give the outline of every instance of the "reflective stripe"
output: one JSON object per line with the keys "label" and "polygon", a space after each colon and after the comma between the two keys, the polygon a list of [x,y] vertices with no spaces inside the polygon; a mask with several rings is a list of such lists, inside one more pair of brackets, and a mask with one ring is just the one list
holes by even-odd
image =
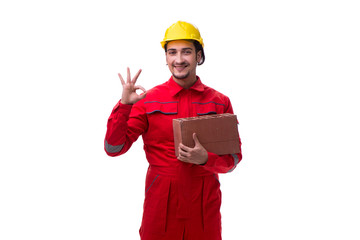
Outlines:
{"label": "reflective stripe", "polygon": [[231,168],[228,172],[228,173],[233,171],[239,162],[239,158],[238,157],[236,154],[231,154],[234,159],[234,164],[233,168]]}
{"label": "reflective stripe", "polygon": [[157,175],[153,180],[149,187],[147,188],[145,192],[147,193],[147,192],[151,187],[159,175]]}
{"label": "reflective stripe", "polygon": [[105,139],[105,148],[108,153],[116,153],[121,151],[124,145],[124,144],[113,146],[109,144],[108,143]]}
{"label": "reflective stripe", "polygon": [[158,103],[163,104],[174,103],[178,103],[178,101],[171,101],[167,102],[153,101],[146,101],[148,102],[144,102],[144,104],[151,103]]}
{"label": "reflective stripe", "polygon": [[147,101],[149,102],[144,102],[144,103],[146,107],[146,114],[152,114],[156,112],[159,112],[163,114],[169,115],[177,114],[178,106],[177,108],[178,101],[161,102],[159,101]]}
{"label": "reflective stripe", "polygon": [[216,179],[219,184],[221,184],[216,174],[213,174],[214,178]]}
{"label": "reflective stripe", "polygon": [[221,105],[225,106],[225,104],[219,103],[212,101],[210,101],[208,102],[203,103],[199,102],[192,102],[192,104],[198,104],[202,105],[206,104],[213,103],[216,105]]}
{"label": "reflective stripe", "polygon": [[177,114],[177,112],[164,112],[159,110],[155,110],[151,112],[146,112],[147,114],[151,114],[155,112],[160,112],[166,115]]}

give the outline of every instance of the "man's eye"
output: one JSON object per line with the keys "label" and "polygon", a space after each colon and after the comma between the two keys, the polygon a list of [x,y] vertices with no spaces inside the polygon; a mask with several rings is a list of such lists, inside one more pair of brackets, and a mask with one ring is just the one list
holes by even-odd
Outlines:
{"label": "man's eye", "polygon": [[167,52],[171,55],[175,55],[177,53],[174,51],[169,51]]}
{"label": "man's eye", "polygon": [[191,55],[192,51],[188,50],[184,52],[186,53],[185,54],[189,55],[190,53]]}

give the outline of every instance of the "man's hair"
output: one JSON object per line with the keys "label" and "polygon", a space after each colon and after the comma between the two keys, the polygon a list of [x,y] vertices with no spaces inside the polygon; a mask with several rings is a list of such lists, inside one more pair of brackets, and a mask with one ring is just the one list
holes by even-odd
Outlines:
{"label": "man's hair", "polygon": [[[203,47],[202,46],[198,41],[194,40],[187,40],[193,42],[195,49],[195,50],[197,54],[200,50],[201,52],[201,59],[199,63],[198,64],[198,65],[202,65],[203,64],[205,60],[205,56]],[[168,43],[167,42],[164,46],[165,52],[167,52],[167,47]]]}

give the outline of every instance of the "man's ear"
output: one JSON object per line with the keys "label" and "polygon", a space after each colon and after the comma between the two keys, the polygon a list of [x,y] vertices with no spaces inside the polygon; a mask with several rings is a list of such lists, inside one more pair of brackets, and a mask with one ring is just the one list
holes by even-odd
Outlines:
{"label": "man's ear", "polygon": [[197,63],[200,63],[201,61],[202,55],[202,51],[200,51],[202,50],[198,51],[196,55],[196,59]]}

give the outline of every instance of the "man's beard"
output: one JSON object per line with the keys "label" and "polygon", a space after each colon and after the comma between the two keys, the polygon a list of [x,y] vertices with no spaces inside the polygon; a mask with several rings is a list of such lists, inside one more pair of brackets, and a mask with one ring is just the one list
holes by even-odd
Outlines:
{"label": "man's beard", "polygon": [[172,74],[174,78],[179,79],[186,79],[189,75],[191,73],[188,72],[187,74],[183,75],[177,75],[174,73]]}
{"label": "man's beard", "polygon": [[[179,73],[181,74],[176,74],[175,72],[175,68],[172,74],[174,78],[179,79],[185,79],[190,75],[190,71],[189,71],[186,73],[183,74]],[[186,67],[187,66],[186,64],[182,64],[182,66]]]}

